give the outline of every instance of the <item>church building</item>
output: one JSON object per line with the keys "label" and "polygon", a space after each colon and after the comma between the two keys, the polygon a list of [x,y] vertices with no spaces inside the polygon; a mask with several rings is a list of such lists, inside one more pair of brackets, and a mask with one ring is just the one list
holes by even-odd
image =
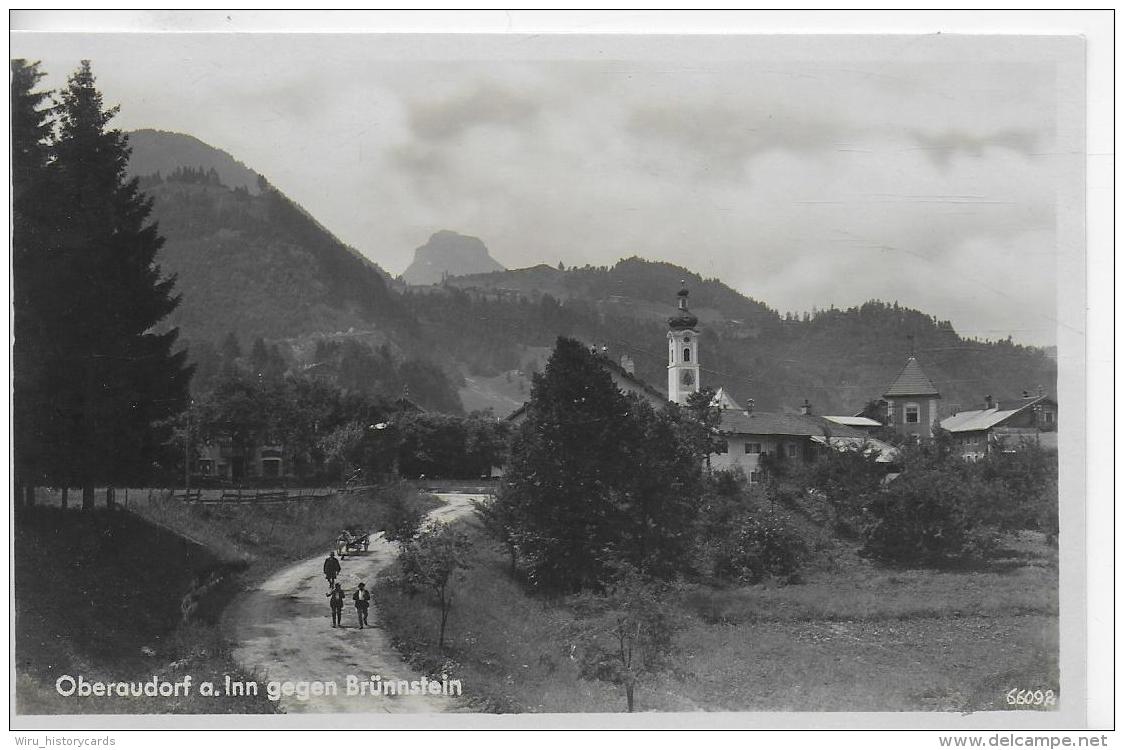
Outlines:
{"label": "church building", "polygon": [[[746,409],[739,406],[724,388],[719,388],[712,403],[722,414],[719,429],[722,439],[720,451],[710,457],[710,465],[716,469],[741,469],[753,484],[761,479],[760,459],[763,454],[786,460],[810,460],[819,450],[874,450],[878,462],[889,463],[897,456],[892,446],[872,438],[862,430],[812,415],[810,405],[806,399],[799,415],[756,411],[751,400]],[[702,387],[697,316],[689,311],[689,293],[685,285],[677,293],[677,311],[668,320],[668,400],[682,405]]]}
{"label": "church building", "polygon": [[[718,452],[710,456],[710,466],[715,469],[741,469],[753,484],[761,480],[760,456],[768,455],[784,460],[810,460],[819,452],[825,450],[872,450],[878,462],[889,464],[898,454],[893,447],[870,436],[863,430],[813,415],[811,405],[806,399],[799,413],[775,413],[756,410],[752,398],[743,409],[724,388],[718,388],[711,404],[720,410],[721,420],[718,429],[721,440]],[[625,354],[620,365],[608,358],[604,349],[591,348],[616,385],[623,392],[636,394],[658,408],[669,401],[684,406],[691,395],[702,389],[698,318],[689,308],[689,292],[684,283],[677,295],[676,311],[668,320],[667,397],[635,375],[630,357]],[[526,416],[527,408],[525,404],[507,418],[518,425]]]}

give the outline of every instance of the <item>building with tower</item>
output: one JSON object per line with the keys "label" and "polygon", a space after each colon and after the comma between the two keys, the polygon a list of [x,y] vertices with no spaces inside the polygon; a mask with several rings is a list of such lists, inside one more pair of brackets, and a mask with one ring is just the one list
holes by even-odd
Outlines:
{"label": "building with tower", "polygon": [[[743,471],[752,484],[762,480],[761,456],[771,456],[779,460],[808,461],[823,450],[840,450],[871,451],[878,462],[888,465],[898,456],[895,448],[851,426],[813,415],[811,404],[806,400],[798,413],[777,413],[758,410],[752,398],[742,407],[726,389],[719,387],[711,403],[721,413],[717,432],[717,451],[708,458],[713,469],[737,469]],[[689,397],[702,389],[698,319],[689,309],[689,293],[684,282],[677,294],[677,310],[668,320],[667,392],[665,396],[635,374],[631,355],[623,355],[619,364],[609,357],[606,347],[591,346],[590,350],[621,391],[633,394],[659,408],[671,402],[684,406]],[[525,404],[507,418],[517,425],[526,418],[527,408]]]}
{"label": "building with tower", "polygon": [[883,398],[886,404],[886,424],[901,434],[914,439],[927,439],[933,437],[933,430],[938,422],[938,402],[941,396],[929,378],[922,369],[915,356],[911,354],[905,366],[884,393]]}
{"label": "building with tower", "polygon": [[688,304],[689,293],[684,280],[678,294],[678,308],[676,314],[668,319],[669,329],[667,334],[669,355],[668,364],[668,400],[681,405],[685,405],[689,396],[699,391],[698,331],[697,333],[698,318],[689,311]]}
{"label": "building with tower", "polygon": [[[760,456],[769,455],[781,460],[809,461],[821,450],[870,450],[878,462],[888,464],[897,458],[897,452],[892,446],[871,437],[863,431],[813,415],[811,405],[806,399],[798,415],[757,411],[751,398],[745,408],[741,407],[724,388],[718,388],[711,404],[720,411],[718,452],[710,456],[710,467],[717,469],[741,469],[752,484],[761,480]],[[698,325],[698,318],[690,312],[688,303],[689,293],[684,283],[678,294],[677,312],[668,319],[668,400],[683,406],[691,394],[701,389]]]}

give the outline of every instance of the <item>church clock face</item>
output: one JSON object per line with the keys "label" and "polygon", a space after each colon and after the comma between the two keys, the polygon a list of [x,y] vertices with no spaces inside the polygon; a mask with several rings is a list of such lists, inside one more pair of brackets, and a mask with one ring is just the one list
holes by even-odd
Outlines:
{"label": "church clock face", "polygon": [[681,380],[681,384],[686,387],[694,386],[694,377],[692,371],[687,370],[682,373]]}

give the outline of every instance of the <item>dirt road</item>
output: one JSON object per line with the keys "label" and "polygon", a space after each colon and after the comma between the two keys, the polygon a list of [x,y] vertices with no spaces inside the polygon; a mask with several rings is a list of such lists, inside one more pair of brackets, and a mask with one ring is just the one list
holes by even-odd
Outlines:
{"label": "dirt road", "polygon": [[[394,561],[398,545],[373,536],[369,550],[344,559],[339,579],[349,596],[344,612],[344,627],[333,629],[326,595],[327,585],[322,572],[323,557],[319,556],[282,569],[235,602],[227,614],[235,639],[234,660],[254,673],[262,691],[268,682],[333,681],[338,687],[337,695],[282,696],[278,706],[287,713],[425,713],[451,711],[457,708],[454,699],[441,695],[346,695],[347,675],[354,675],[361,681],[368,681],[373,674],[383,680],[417,680],[422,678],[401,659],[387,635],[376,625],[359,630],[354,607],[350,606],[350,594],[361,580],[370,586],[377,573]],[[450,521],[472,512],[472,501],[482,495],[438,494],[446,504],[430,512],[429,518]],[[376,623],[376,613],[371,611],[370,623]],[[372,601],[372,610],[377,609],[378,601]]]}

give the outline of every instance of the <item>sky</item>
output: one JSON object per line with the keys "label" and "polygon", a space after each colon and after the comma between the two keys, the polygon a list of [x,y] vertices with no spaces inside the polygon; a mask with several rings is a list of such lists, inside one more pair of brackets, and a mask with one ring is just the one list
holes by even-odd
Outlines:
{"label": "sky", "polygon": [[1072,39],[1001,40],[991,37],[559,37],[183,34],[14,34],[10,54],[42,61],[46,87],[60,87],[82,58],[90,59],[106,103],[121,105],[114,125],[123,129],[153,128],[187,133],[230,153],[295,200],[339,237],[396,275],[432,233],[445,228],[481,238],[498,261],[511,269],[542,263],[608,265],[631,255],[671,262],[720,280],[782,312],[853,306],[869,299],[895,301],[949,321],[965,336],[1049,346],[1057,341],[1057,273],[1082,253],[1082,237],[1071,221],[1083,194],[1082,94],[1081,46]]}

